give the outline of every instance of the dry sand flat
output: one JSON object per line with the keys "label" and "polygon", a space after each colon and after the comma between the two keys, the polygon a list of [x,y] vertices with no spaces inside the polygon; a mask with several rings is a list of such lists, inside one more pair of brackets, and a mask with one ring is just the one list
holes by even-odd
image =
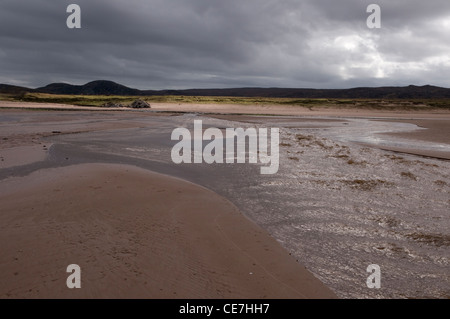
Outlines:
{"label": "dry sand flat", "polygon": [[347,108],[319,107],[310,109],[305,107],[289,105],[250,105],[228,104],[218,104],[172,103],[151,103],[151,109],[139,109],[119,108],[87,107],[63,104],[47,103],[0,101],[0,108],[13,109],[36,109],[76,111],[102,111],[112,113],[140,112],[144,114],[148,113],[163,112],[184,112],[222,114],[243,114],[266,115],[282,115],[305,116],[360,117],[403,118],[408,118],[415,119],[424,117],[437,119],[442,118],[450,119],[450,111],[444,110],[422,111],[405,111]]}
{"label": "dry sand flat", "polygon": [[[0,298],[304,298],[334,297],[333,293],[299,264],[264,231],[241,215],[230,202],[210,191],[190,183],[130,166],[98,164],[86,164],[38,171],[26,177],[6,179],[0,182],[0,239],[3,248],[0,257]],[[82,288],[70,290],[66,286],[68,264],[78,264],[81,268]]]}

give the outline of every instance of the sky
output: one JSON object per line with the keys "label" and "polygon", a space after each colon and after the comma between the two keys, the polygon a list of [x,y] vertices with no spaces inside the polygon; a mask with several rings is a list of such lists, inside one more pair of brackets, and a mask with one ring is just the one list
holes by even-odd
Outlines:
{"label": "sky", "polygon": [[[257,87],[320,88],[346,88],[368,86],[386,86],[431,85],[450,87],[450,0],[192,0],[0,0],[0,82],[36,88],[56,81],[80,85],[95,80],[109,80],[140,89],[167,89]],[[69,29],[65,23],[69,15],[66,11],[68,4],[77,3],[81,9],[81,29]],[[381,7],[381,28],[370,29],[367,25],[367,6],[374,3]]]}

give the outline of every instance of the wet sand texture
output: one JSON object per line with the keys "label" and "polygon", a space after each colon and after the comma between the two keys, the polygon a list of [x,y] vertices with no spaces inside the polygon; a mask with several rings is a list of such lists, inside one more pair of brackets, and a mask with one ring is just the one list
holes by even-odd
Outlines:
{"label": "wet sand texture", "polygon": [[[241,215],[230,202],[210,191],[190,183],[130,166],[98,164],[85,164],[69,167],[37,171],[26,177],[3,180],[0,184],[0,239],[2,246],[0,265],[0,298],[331,298],[335,295],[295,260],[267,233]],[[70,264],[78,264],[81,268],[82,289],[68,289],[66,267]]]}

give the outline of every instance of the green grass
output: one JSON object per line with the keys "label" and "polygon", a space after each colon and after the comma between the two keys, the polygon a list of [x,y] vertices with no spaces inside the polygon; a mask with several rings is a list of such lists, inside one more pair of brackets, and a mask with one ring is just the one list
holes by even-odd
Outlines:
{"label": "green grass", "polygon": [[352,109],[357,108],[371,110],[423,110],[450,109],[450,99],[422,99],[410,100],[366,99],[310,99],[288,98],[261,98],[206,96],[175,96],[171,95],[163,96],[115,96],[97,95],[93,96],[89,95],[59,95],[39,93],[27,93],[15,95],[0,94],[0,100],[13,101],[19,101],[43,103],[55,103],[85,106],[100,106],[108,102],[125,104],[129,104],[137,99],[141,99],[151,103],[176,103],[217,104],[262,105],[279,105],[310,108],[310,110],[317,109],[331,108]]}

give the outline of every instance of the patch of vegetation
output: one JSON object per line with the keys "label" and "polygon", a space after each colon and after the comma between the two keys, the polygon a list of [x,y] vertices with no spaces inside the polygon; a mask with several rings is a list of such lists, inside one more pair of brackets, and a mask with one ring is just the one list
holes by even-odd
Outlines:
{"label": "patch of vegetation", "polygon": [[397,163],[409,165],[414,163],[413,162],[404,158],[404,157],[393,155],[386,155],[384,156],[392,160],[397,161]]}
{"label": "patch of vegetation", "polygon": [[416,233],[407,234],[406,237],[418,242],[422,242],[423,243],[440,247],[443,246],[450,246],[450,237],[449,235],[439,234],[429,234],[418,232],[414,232]]}
{"label": "patch of vegetation", "polygon": [[435,184],[442,187],[448,186],[448,185],[445,181],[439,180],[434,181]]}
{"label": "patch of vegetation", "polygon": [[450,109],[450,99],[413,99],[409,100],[397,99],[334,99],[312,98],[283,98],[261,97],[243,97],[221,96],[194,96],[172,95],[127,96],[99,95],[63,95],[40,93],[26,93],[22,92],[17,94],[0,94],[0,100],[15,101],[22,101],[42,103],[57,103],[84,106],[100,106],[108,102],[127,104],[137,99],[141,99],[149,103],[169,103],[226,104],[253,105],[280,105],[309,108],[311,110],[314,108],[340,108],[380,110],[417,110]]}
{"label": "patch of vegetation", "polygon": [[387,157],[392,160],[404,160],[404,158],[400,156],[392,155],[385,155],[385,157]]}
{"label": "patch of vegetation", "polygon": [[382,180],[378,179],[374,180],[366,180],[357,179],[353,180],[341,180],[341,184],[342,183],[354,189],[360,190],[363,191],[370,191],[380,186],[393,186],[393,184],[389,182]]}
{"label": "patch of vegetation", "polygon": [[329,157],[331,157],[341,159],[347,160],[349,159],[349,155],[345,154],[336,154]]}
{"label": "patch of vegetation", "polygon": [[407,178],[408,178],[415,181],[417,180],[417,176],[410,172],[401,172],[401,176]]}
{"label": "patch of vegetation", "polygon": [[289,147],[293,146],[289,143],[288,143],[283,142],[279,144],[280,146],[285,147]]}
{"label": "patch of vegetation", "polygon": [[18,97],[18,95],[4,94],[0,94],[0,100],[3,101],[16,101]]}
{"label": "patch of vegetation", "polygon": [[352,159],[349,159],[347,162],[347,164],[352,165],[366,165],[367,163],[367,161],[356,161]]}
{"label": "patch of vegetation", "polygon": [[317,140],[319,139],[315,140],[313,144],[314,144],[324,149],[328,150],[333,149],[333,146],[326,145],[323,141],[324,140]]}
{"label": "patch of vegetation", "polygon": [[308,135],[296,134],[296,139],[299,141],[310,141],[314,139],[314,136],[310,135]]}
{"label": "patch of vegetation", "polygon": [[324,142],[324,140],[317,139],[313,136],[312,135],[308,135],[296,134],[296,138],[302,145],[303,146],[310,146],[315,145],[327,150],[333,149],[333,146],[326,145]]}
{"label": "patch of vegetation", "polygon": [[21,97],[19,101],[29,102],[44,103],[65,104],[83,106],[87,106],[98,107],[103,105],[109,102],[117,104],[130,104],[136,100],[140,97],[116,96],[91,96],[69,95],[59,95],[39,93],[27,93]]}

